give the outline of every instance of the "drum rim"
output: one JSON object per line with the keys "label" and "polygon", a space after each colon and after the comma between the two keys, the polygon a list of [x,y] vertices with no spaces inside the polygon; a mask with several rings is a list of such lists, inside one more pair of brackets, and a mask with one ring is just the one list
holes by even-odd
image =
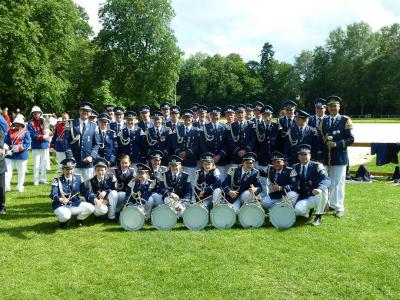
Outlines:
{"label": "drum rim", "polygon": [[[238,218],[239,216],[239,221],[242,226],[242,227],[249,228],[247,227],[253,228],[257,228],[262,227],[265,223],[265,212],[261,205],[254,203],[246,203],[239,209]],[[257,209],[263,216],[262,221],[260,221],[260,225],[252,226],[243,224],[244,220],[242,220],[242,211],[243,213],[246,209],[246,207],[255,207],[259,208]]]}
{"label": "drum rim", "polygon": [[[218,229],[227,229],[233,227],[237,221],[237,215],[233,207],[226,204],[218,204],[213,207],[210,212],[210,220],[213,226]],[[233,220],[232,225],[225,227],[217,226],[215,220],[215,210],[222,208],[226,210],[226,208],[233,213],[232,216],[233,216]]]}
{"label": "drum rim", "polygon": [[[193,203],[195,204],[190,204],[190,205],[186,207],[183,213],[183,222],[186,227],[191,230],[201,230],[203,229],[209,224],[210,220],[209,212],[205,205],[203,204],[199,205],[199,203]],[[201,227],[191,228],[187,223],[187,212],[190,212],[191,209],[192,211],[194,207],[198,208],[202,208],[200,209],[207,214],[204,214],[207,216],[205,222],[205,224],[200,226]]]}
{"label": "drum rim", "polygon": [[[137,231],[143,228],[146,220],[144,212],[138,209],[138,206],[127,206],[122,210],[120,214],[119,221],[120,225],[127,231]],[[138,211],[142,212],[141,213],[142,219],[143,220],[138,227],[136,227],[133,229],[131,229],[133,227],[129,227],[125,225],[127,224],[123,224],[121,217],[126,214],[126,209],[130,210],[133,209],[137,212]],[[125,214],[124,212],[125,210]],[[129,229],[127,229],[128,227]]]}
{"label": "drum rim", "polygon": [[[174,228],[176,226],[178,217],[177,218],[177,214],[174,211],[169,205],[165,204],[160,204],[160,205],[156,207],[152,210],[151,217],[151,222],[154,227],[158,230],[170,230]],[[174,215],[175,213],[175,221],[172,227],[165,227],[163,228],[158,225],[155,224],[158,222],[154,222],[154,217],[156,213],[157,215],[157,211],[161,211],[159,210],[161,209],[165,210],[163,209],[168,208]]]}

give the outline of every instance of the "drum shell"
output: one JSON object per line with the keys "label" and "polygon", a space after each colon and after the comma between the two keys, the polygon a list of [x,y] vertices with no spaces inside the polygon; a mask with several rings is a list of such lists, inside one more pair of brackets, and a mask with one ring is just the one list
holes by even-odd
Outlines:
{"label": "drum shell", "polygon": [[257,228],[262,227],[265,221],[265,213],[261,205],[257,203],[246,203],[240,208],[239,213],[239,220],[242,226],[245,228],[251,227],[252,228]]}
{"label": "drum shell", "polygon": [[196,204],[191,204],[186,207],[183,213],[183,222],[186,227],[191,230],[201,230],[205,228],[209,222],[209,214],[208,210],[206,206],[200,203],[194,203]]}
{"label": "drum shell", "polygon": [[[236,212],[234,211],[233,206],[229,203],[225,203],[227,204],[216,204],[213,208],[210,213],[210,216],[211,222],[215,228],[220,229],[226,229],[230,228],[234,225],[235,225],[237,218]],[[225,216],[219,217],[219,213],[226,214],[226,222],[222,220]]]}
{"label": "drum shell", "polygon": [[136,231],[142,229],[144,225],[145,221],[145,211],[143,207],[141,206],[133,205],[129,205],[122,209],[119,219],[121,225],[125,230],[130,231]]}
{"label": "drum shell", "polygon": [[[178,217],[175,211],[170,205],[166,204],[160,204],[160,205],[153,209],[151,216],[152,225],[157,229],[160,230],[172,230],[175,226],[177,222]],[[162,217],[171,218],[169,221],[162,224],[164,221],[161,220],[161,216],[162,214]],[[158,215],[161,214],[160,216]]]}
{"label": "drum shell", "polygon": [[285,201],[280,201],[275,204],[269,211],[269,218],[271,223],[275,228],[280,229],[285,229],[289,228],[293,226],[296,220],[296,217],[295,212],[293,206],[289,203]]}

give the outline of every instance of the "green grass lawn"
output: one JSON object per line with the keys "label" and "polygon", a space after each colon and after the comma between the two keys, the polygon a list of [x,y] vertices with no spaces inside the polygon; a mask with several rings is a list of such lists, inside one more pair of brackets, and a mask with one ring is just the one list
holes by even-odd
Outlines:
{"label": "green grass lawn", "polygon": [[352,119],[353,123],[400,123],[400,118],[396,119],[376,118],[366,118],[360,119],[354,118],[356,119]]}
{"label": "green grass lawn", "polygon": [[[259,229],[243,229],[238,226],[230,230],[220,231],[210,227],[200,233],[184,229],[181,224],[175,230],[168,232],[155,231],[149,224],[144,230],[137,232],[125,232],[116,224],[90,217],[87,226],[80,228],[70,227],[67,231],[58,230],[48,197],[50,185],[32,186],[32,174],[30,168],[26,184],[26,192],[22,194],[13,191],[7,194],[8,214],[0,218],[0,265],[1,299],[131,299],[135,298],[156,299],[209,299],[322,298],[326,299],[341,298],[400,298],[400,292],[400,237],[399,212],[400,186],[392,186],[383,181],[372,184],[347,185],[346,216],[340,220],[331,215],[324,217],[322,226],[314,228],[306,220],[299,220],[294,228],[284,231],[279,231],[269,225]],[[54,172],[50,172],[48,180],[52,179]]]}

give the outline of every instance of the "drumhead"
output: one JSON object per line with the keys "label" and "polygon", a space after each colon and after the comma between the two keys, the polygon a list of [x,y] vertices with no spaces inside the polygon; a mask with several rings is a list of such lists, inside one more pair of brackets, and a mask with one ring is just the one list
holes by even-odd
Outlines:
{"label": "drumhead", "polygon": [[251,227],[256,228],[261,227],[264,223],[265,217],[265,213],[262,207],[261,206],[254,203],[247,203],[249,204],[245,204],[240,208],[239,213],[239,220],[242,226],[246,228]]}
{"label": "drumhead", "polygon": [[293,226],[296,220],[296,218],[294,210],[292,206],[288,204],[283,202],[279,202],[272,207],[269,212],[269,219],[273,226],[279,229],[285,229],[289,228]]}
{"label": "drumhead", "polygon": [[204,205],[200,204],[192,204],[187,207],[186,208],[183,213],[183,221],[185,225],[188,229],[195,230],[200,230],[205,228],[205,227],[209,222],[209,215],[208,210]]}
{"label": "drumhead", "polygon": [[145,215],[142,207],[136,206],[129,206],[124,208],[121,212],[119,219],[121,225],[125,230],[130,231],[134,231],[139,230],[144,227],[145,219]]}
{"label": "drumhead", "polygon": [[174,228],[177,222],[177,215],[175,211],[169,206],[165,204],[162,204],[153,209],[151,216],[152,225],[157,229],[160,230],[170,230]]}
{"label": "drumhead", "polygon": [[232,227],[236,222],[236,214],[234,210],[230,205],[224,204],[217,204],[219,205],[215,205],[210,214],[211,221],[214,227],[218,229],[227,229]]}

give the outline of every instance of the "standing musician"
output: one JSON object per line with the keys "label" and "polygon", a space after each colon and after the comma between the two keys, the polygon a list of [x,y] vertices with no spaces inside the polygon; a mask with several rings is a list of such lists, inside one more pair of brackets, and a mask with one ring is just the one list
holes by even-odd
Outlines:
{"label": "standing musician", "polygon": [[170,128],[163,126],[163,114],[157,111],[152,114],[153,126],[148,128],[141,132],[141,136],[142,140],[141,139],[143,149],[147,152],[142,154],[148,158],[152,151],[158,150],[162,152],[164,160],[162,164],[167,165],[167,157],[169,153],[169,143],[170,135],[172,132]]}
{"label": "standing musician", "polygon": [[235,107],[236,121],[231,124],[228,128],[228,145],[232,155],[231,161],[232,165],[236,165],[240,164],[245,153],[253,151],[255,140],[253,133],[253,124],[251,121],[245,120],[245,105],[240,104]]}
{"label": "standing musician", "polygon": [[137,166],[137,176],[133,179],[131,181],[128,185],[129,189],[128,190],[127,198],[127,202],[136,205],[143,205],[145,210],[145,215],[146,219],[150,218],[151,213],[154,203],[153,197],[152,196],[155,190],[155,181],[150,179],[150,167],[144,164],[140,163]]}
{"label": "standing musician", "polygon": [[260,123],[262,123],[263,119],[262,116],[261,111],[264,106],[263,102],[257,101],[253,104],[253,109],[254,115],[253,119],[251,121],[257,125]]}
{"label": "standing musician", "polygon": [[257,167],[260,169],[263,169],[271,163],[271,153],[277,149],[277,142],[279,130],[279,127],[277,123],[272,122],[273,110],[272,106],[266,105],[261,109],[260,113],[262,117],[262,120],[254,124],[254,136],[256,137],[255,148],[256,154],[258,159],[258,163]]}
{"label": "standing musician", "polygon": [[169,157],[169,170],[164,173],[163,180],[160,186],[160,192],[163,196],[164,204],[173,204],[173,207],[180,217],[183,215],[183,212],[187,205],[192,202],[192,198],[193,190],[190,178],[188,173],[182,171],[182,160],[179,156],[173,155]]}
{"label": "standing musician", "polygon": [[93,109],[90,112],[89,117],[89,121],[94,124],[97,125],[97,120],[99,115],[98,112]]}
{"label": "standing musician", "polygon": [[267,184],[266,196],[262,200],[262,205],[264,209],[270,209],[278,202],[282,201],[282,198],[285,197],[290,201],[293,207],[298,199],[297,186],[297,175],[296,171],[292,168],[285,165],[285,159],[284,155],[277,151],[272,153],[272,165],[268,165],[265,169],[260,170],[260,176],[266,178]]}
{"label": "standing musician", "polygon": [[99,146],[98,157],[104,158],[108,163],[108,167],[115,166],[116,164],[117,152],[118,148],[118,144],[115,131],[109,129],[109,125],[111,121],[111,117],[105,113],[101,113],[98,119],[99,129]]}
{"label": "standing musician", "polygon": [[235,113],[234,106],[232,105],[227,105],[225,108],[224,114],[226,121],[226,125],[230,125],[229,126],[235,121]]}
{"label": "standing musician", "polygon": [[319,225],[326,205],[326,199],[321,193],[329,188],[331,182],[323,165],[317,162],[311,161],[311,146],[304,144],[298,147],[298,158],[300,162],[293,167],[298,175],[298,187],[299,199],[295,206],[295,211],[296,215],[310,218],[314,209],[316,209],[316,217],[313,223],[314,227]]}
{"label": "standing musician", "polygon": [[115,121],[111,122],[110,127],[111,131],[112,130],[118,135],[123,131],[121,130],[125,127],[124,116],[124,109],[121,107],[117,106],[113,108],[114,116]]}
{"label": "standing musician", "polygon": [[322,98],[318,98],[314,101],[315,111],[315,115],[314,115],[309,118],[308,125],[315,128],[319,131],[322,126],[323,122],[324,119],[329,117],[325,114],[326,110],[326,100]]}
{"label": "standing musician", "polygon": [[132,111],[126,111],[125,114],[126,122],[126,126],[122,130],[117,139],[118,145],[118,157],[121,157],[123,155],[128,155],[132,164],[131,166],[135,167],[137,163],[142,163],[144,160],[143,150],[143,146],[141,142],[141,131],[143,130],[135,125],[136,119],[136,113]]}
{"label": "standing musician", "polygon": [[254,117],[253,110],[253,105],[251,104],[246,104],[245,107],[245,111],[246,111],[245,115],[245,119],[249,121],[252,121]]}
{"label": "standing musician", "polygon": [[160,189],[161,183],[163,179],[163,174],[169,169],[165,166],[161,165],[161,162],[163,157],[163,153],[159,150],[155,150],[150,153],[150,179],[154,181],[155,181],[156,187],[152,197],[154,202],[154,206],[158,206],[158,205],[163,203],[163,197],[161,193],[160,195]]}
{"label": "standing musician", "polygon": [[116,186],[117,182],[116,177],[110,174],[107,174],[106,170],[108,166],[108,162],[103,158],[99,158],[96,163],[95,168],[95,176],[89,180],[85,182],[85,185],[89,191],[86,196],[86,201],[87,201],[94,205],[94,215],[98,217],[104,215],[108,213],[108,218],[111,220],[115,219],[116,207],[117,207],[118,199],[117,187]]}
{"label": "standing musician", "polygon": [[198,119],[194,120],[192,125],[197,128],[200,129],[202,129],[205,125],[207,122],[207,107],[204,105],[198,105],[197,110],[197,115]]}
{"label": "standing musician", "polygon": [[201,155],[201,169],[196,170],[194,184],[194,193],[193,198],[195,202],[200,201],[210,209],[211,205],[217,203],[220,196],[222,183],[221,177],[218,169],[216,168],[214,160],[214,155],[208,152]]}
{"label": "standing musician", "polygon": [[114,122],[115,120],[114,114],[114,110],[115,106],[112,104],[108,104],[104,105],[104,112],[109,116],[111,121],[109,122]]}
{"label": "standing musician", "polygon": [[60,162],[66,157],[65,150],[66,152],[64,137],[65,130],[65,126],[67,126],[69,121],[69,114],[65,112],[63,112],[61,116],[61,120],[57,122],[55,129],[54,135],[53,135],[51,143],[52,148],[54,148],[56,152],[56,158],[58,165],[57,172],[61,172],[62,168]]}
{"label": "standing musician", "polygon": [[214,106],[209,110],[211,122],[204,125],[203,130],[200,131],[200,148],[201,153],[209,152],[213,154],[215,164],[221,175],[221,179],[226,177],[227,154],[228,150],[227,139],[227,129],[225,124],[220,123],[220,119],[221,107]]}
{"label": "standing musician", "polygon": [[4,141],[5,135],[8,130],[9,125],[4,117],[0,115],[0,215],[5,215],[6,213],[6,201],[5,180],[5,173],[7,169],[5,162],[5,152],[7,151],[4,147]]}
{"label": "standing musician", "polygon": [[46,129],[44,120],[41,116],[43,114],[39,106],[34,106],[31,111],[31,120],[28,124],[28,128],[30,135],[31,139],[32,159],[33,161],[34,185],[39,185],[39,170],[40,172],[40,181],[45,184],[47,183],[47,179],[46,175],[47,169],[47,161],[48,157],[47,152],[49,148],[49,142],[53,134],[50,130]]}
{"label": "standing musician", "polygon": [[347,148],[354,143],[354,137],[352,131],[352,120],[347,116],[339,114],[342,100],[337,96],[331,96],[327,98],[327,102],[329,114],[329,118],[325,118],[321,130],[321,134],[324,145],[324,164],[327,168],[329,177],[331,180],[331,184],[329,190],[329,204],[330,208],[336,211],[336,216],[340,218],[344,217],[345,182],[346,176],[346,167],[348,163],[348,153]]}
{"label": "standing musician", "polygon": [[163,121],[164,121],[163,125],[165,125],[165,122],[170,121],[170,112],[171,106],[169,102],[164,102],[160,104],[160,109],[163,115]]}
{"label": "standing musician", "polygon": [[288,129],[295,125],[295,121],[294,116],[297,105],[295,101],[290,100],[288,100],[283,103],[284,109],[284,116],[279,117],[278,119],[278,123],[280,130],[279,138],[278,143],[278,149],[280,152],[284,152],[287,138],[286,134],[287,136]]}
{"label": "standing musician", "polygon": [[179,121],[180,115],[180,111],[181,111],[179,106],[173,105],[175,106],[171,106],[170,111],[170,120],[168,120],[165,122],[165,126],[169,128],[173,131],[176,129],[177,125],[182,124],[182,123],[183,122]]}
{"label": "standing musician", "polygon": [[259,179],[259,171],[253,167],[254,162],[256,158],[255,154],[251,152],[244,154],[242,160],[243,160],[242,165],[237,166],[233,167],[229,170],[226,178],[223,183],[222,187],[225,195],[226,200],[232,204],[235,211],[238,212],[242,204],[250,201],[252,197],[256,196],[262,192],[262,188]]}
{"label": "standing musician", "polygon": [[143,105],[139,108],[140,120],[137,125],[138,127],[144,131],[149,128],[153,126],[152,122],[151,124],[150,111],[150,107],[147,105]]}
{"label": "standing musician", "polygon": [[11,181],[14,167],[16,167],[18,174],[18,180],[17,189],[20,193],[24,191],[24,186],[25,176],[27,168],[28,158],[28,151],[31,145],[31,140],[29,132],[25,128],[25,124],[22,115],[15,118],[12,124],[13,126],[7,133],[4,139],[4,148],[6,151],[5,163],[7,170],[5,174],[5,191],[11,191]]}
{"label": "standing musician", "polygon": [[93,177],[94,173],[93,166],[93,162],[97,159],[99,147],[99,141],[98,128],[96,124],[89,122],[89,114],[94,107],[88,102],[81,103],[79,113],[80,117],[69,122],[65,129],[64,137],[65,137],[66,158],[74,158],[76,162],[76,167],[75,172],[82,175],[83,179],[86,181]]}
{"label": "standing musician", "polygon": [[95,211],[93,205],[87,202],[81,202],[79,195],[86,197],[88,191],[85,186],[81,175],[74,175],[74,170],[76,163],[73,158],[68,158],[61,161],[63,174],[53,180],[50,197],[53,201],[52,206],[54,213],[58,219],[60,229],[61,228],[66,228],[67,222],[71,217],[73,215],[77,215],[77,226],[79,227],[83,225],[83,221]]}
{"label": "standing musician", "polygon": [[293,165],[298,162],[297,148],[301,144],[307,144],[311,146],[311,155],[314,160],[322,161],[322,142],[320,137],[316,129],[312,127],[307,125],[308,119],[310,116],[307,112],[297,109],[296,111],[295,124],[289,128],[286,135],[285,152],[284,152],[289,161],[289,165]]}
{"label": "standing musician", "polygon": [[194,179],[194,175],[196,168],[196,160],[198,152],[199,146],[199,135],[198,128],[192,127],[193,112],[188,109],[184,110],[183,119],[184,123],[178,126],[171,136],[171,151],[177,155],[181,158],[184,169],[189,175],[191,181],[192,183]]}

